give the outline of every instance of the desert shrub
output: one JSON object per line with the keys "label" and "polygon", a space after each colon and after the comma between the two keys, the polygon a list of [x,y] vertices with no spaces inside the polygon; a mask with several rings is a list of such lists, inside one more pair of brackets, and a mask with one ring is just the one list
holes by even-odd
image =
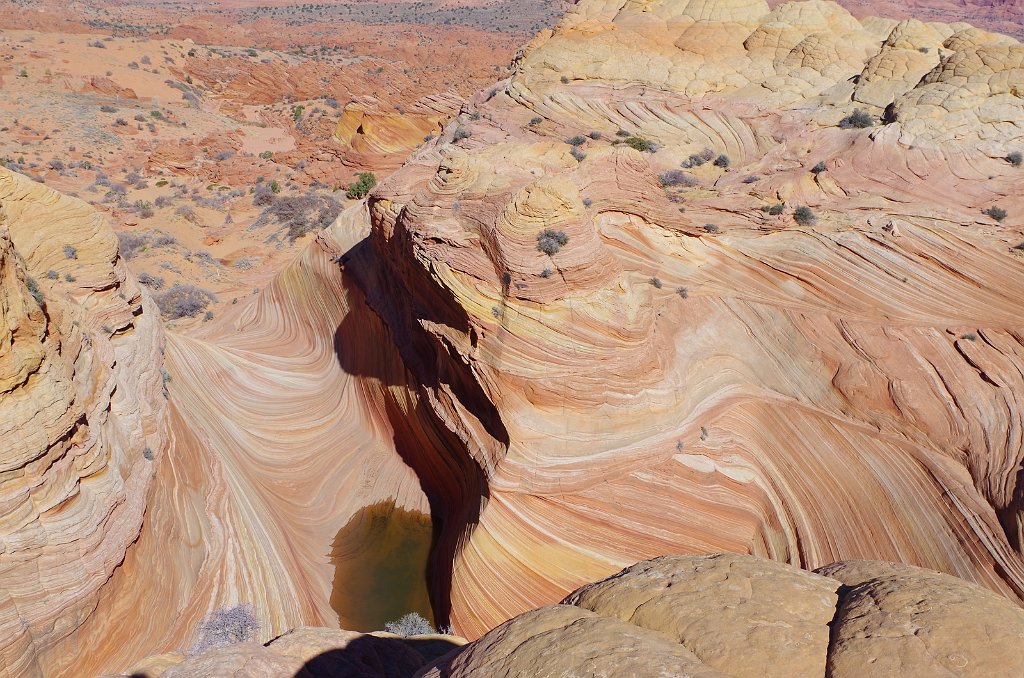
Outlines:
{"label": "desert shrub", "polygon": [[700,153],[701,158],[706,161],[710,161],[715,158],[715,153],[712,149],[708,148],[704,148]]}
{"label": "desert shrub", "polygon": [[558,252],[562,246],[566,245],[569,239],[566,233],[561,230],[557,231],[549,228],[541,231],[537,236],[537,250],[546,254],[552,255]]}
{"label": "desert shrub", "polygon": [[676,292],[680,297],[684,299],[688,298],[689,294],[688,292],[688,288],[684,287],[677,287]]}
{"label": "desert shrub", "polygon": [[652,277],[649,281],[651,285],[658,289],[661,289],[663,285],[662,281],[657,277]]}
{"label": "desert shrub", "polygon": [[570,152],[573,158],[580,162],[581,162],[587,157],[585,152],[582,151],[580,147],[574,146]]}
{"label": "desert shrub", "polygon": [[1003,221],[1008,215],[1007,211],[999,207],[993,206],[984,211],[984,215],[985,214],[993,219],[998,222]]}
{"label": "desert shrub", "polygon": [[237,152],[230,150],[226,150],[218,153],[214,156],[214,161],[223,161],[235,156]]}
{"label": "desert shrub", "polygon": [[106,113],[112,113],[117,112],[118,109],[114,106],[105,104],[105,105],[100,106],[100,111]]}
{"label": "desert shrub", "polygon": [[106,45],[102,41],[97,39],[97,40],[88,43],[88,46],[101,49],[106,49]]}
{"label": "desert shrub", "polygon": [[267,150],[260,152],[258,157],[265,160],[269,160],[273,157],[273,153],[268,150]]}
{"label": "desert shrub", "polygon": [[164,288],[165,282],[164,278],[160,276],[156,276],[147,272],[143,272],[138,275],[138,282],[154,290],[160,290]]}
{"label": "desert shrub", "polygon": [[641,137],[635,136],[630,136],[623,141],[624,144],[640,152],[649,152],[654,153],[657,149],[657,145],[653,142]]}
{"label": "desert shrub", "polygon": [[274,194],[267,185],[260,184],[255,187],[253,193],[253,205],[263,207],[271,204],[275,198]]}
{"label": "desert shrub", "polygon": [[358,173],[357,180],[348,186],[346,192],[346,197],[350,199],[361,199],[367,195],[377,184],[376,175],[372,172]]}
{"label": "desert shrub", "polygon": [[151,110],[149,114],[152,118],[161,119],[163,118],[163,114],[158,110]]}
{"label": "desert shrub", "polygon": [[228,608],[222,608],[207,615],[201,623],[197,635],[197,640],[189,650],[189,654],[196,655],[213,648],[224,647],[237,643],[252,641],[260,629],[260,624],[251,605],[246,604]]}
{"label": "desert shrub", "polygon": [[151,218],[154,214],[152,205],[150,202],[142,200],[136,200],[133,205],[134,211],[142,218]]}
{"label": "desert shrub", "polygon": [[544,121],[542,117],[534,117],[530,120],[529,124],[532,126],[535,126],[540,124]]}
{"label": "desert shrub", "polygon": [[795,209],[793,215],[794,221],[799,224],[805,226],[812,226],[817,222],[817,218],[813,211],[808,206],[802,206]]}
{"label": "desert shrub", "polygon": [[125,259],[130,259],[134,257],[148,245],[150,239],[148,234],[128,232],[119,232],[117,235],[119,246],[119,253]]}
{"label": "desert shrub", "polygon": [[31,295],[37,303],[41,306],[44,304],[44,295],[40,289],[37,281],[31,276],[26,276],[26,286]]}
{"label": "desert shrub", "polygon": [[570,82],[569,77],[564,75],[560,77],[560,82],[563,84],[567,84]]}
{"label": "desert shrub", "polygon": [[[154,207],[161,208],[169,206],[172,200],[169,196],[164,196],[162,195],[155,198],[154,203]],[[157,186],[160,186],[161,182],[157,182]],[[166,182],[163,183],[166,185]]]}
{"label": "desert shrub", "polygon": [[627,138],[633,135],[629,132],[625,130],[621,129],[620,129],[616,131],[615,135],[618,137],[623,138]]}
{"label": "desert shrub", "polygon": [[140,122],[145,122],[147,119],[145,115],[141,113],[139,113],[134,116],[133,120]]}
{"label": "desert shrub", "polygon": [[689,188],[697,185],[698,181],[694,176],[680,170],[674,169],[662,173],[659,177],[659,181],[663,187],[681,186]]}
{"label": "desert shrub", "polygon": [[719,232],[719,227],[712,223],[707,223],[703,226],[703,230],[707,233],[711,234],[715,234]]}
{"label": "desert shrub", "polygon": [[77,248],[71,245],[65,245],[63,248],[63,253],[66,259],[77,259]]}
{"label": "desert shrub", "polygon": [[59,275],[57,271],[52,269],[47,272],[47,278],[51,280],[57,280],[59,279]]}
{"label": "desert shrub", "polygon": [[191,205],[182,205],[175,210],[175,215],[179,216],[192,223],[197,223],[198,219],[198,216],[194,209]]}
{"label": "desert shrub", "polygon": [[847,116],[840,121],[839,126],[844,129],[857,128],[868,128],[874,126],[875,120],[873,116],[861,109],[856,109],[853,113]]}
{"label": "desert shrub", "polygon": [[811,168],[810,172],[816,175],[825,172],[827,169],[825,161],[819,161],[815,166]]}
{"label": "desert shrub", "polygon": [[121,118],[117,118],[114,124],[117,126],[122,126],[120,127],[128,126],[128,122],[125,119]]}
{"label": "desert shrub", "polygon": [[248,257],[242,257],[234,262],[234,267],[240,270],[251,270],[260,260],[256,257],[250,256]]}
{"label": "desert shrub", "polygon": [[66,273],[64,277],[65,281],[68,282],[74,282],[76,281],[76,277],[70,273]]}
{"label": "desert shrub", "polygon": [[783,214],[785,209],[784,204],[780,203],[767,207],[763,208],[767,213],[774,216],[778,216]]}
{"label": "desert shrub", "polygon": [[581,146],[586,143],[586,138],[582,136],[578,135],[570,138],[566,140],[566,143],[572,146]]}
{"label": "desert shrub", "polygon": [[269,187],[271,191],[275,194],[280,193],[281,187],[278,181],[275,179],[269,182]]}
{"label": "desert shrub", "polygon": [[405,637],[428,634],[433,634],[437,632],[427,619],[418,613],[414,612],[410,612],[397,620],[387,622],[384,629],[386,632],[391,633]]}
{"label": "desert shrub", "polygon": [[602,137],[602,133],[599,131],[590,131],[587,136],[591,139],[594,140],[600,140]]}
{"label": "desert shrub", "polygon": [[143,457],[149,461],[153,461],[155,456],[150,446],[146,446],[143,451]]}
{"label": "desert shrub", "polygon": [[275,223],[287,229],[287,238],[292,241],[310,232],[328,227],[342,210],[341,204],[331,196],[323,194],[306,194],[306,195],[278,197],[263,211],[254,223],[253,227],[260,227],[270,223]]}
{"label": "desert shrub", "polygon": [[171,288],[157,295],[155,300],[163,315],[171,319],[186,317],[194,317],[205,310],[209,304],[215,300],[215,296],[209,291],[192,284],[175,283]]}
{"label": "desert shrub", "polygon": [[139,68],[139,64],[133,61],[128,63],[127,66],[130,70],[138,70]]}
{"label": "desert shrub", "polygon": [[930,52],[930,48],[926,46],[918,47],[918,51],[924,54],[928,54]]}
{"label": "desert shrub", "polygon": [[681,164],[685,168],[689,168],[702,166],[707,161],[698,154],[692,154]]}
{"label": "desert shrub", "polygon": [[583,206],[588,208],[592,206],[593,202],[591,198],[583,198],[582,202]]}
{"label": "desert shrub", "polygon": [[467,129],[459,127],[455,131],[453,135],[453,141],[456,142],[472,137],[472,133]]}
{"label": "desert shrub", "polygon": [[211,311],[207,311],[204,316],[204,322],[208,322],[214,318],[214,313]]}
{"label": "desert shrub", "polygon": [[174,236],[156,231],[152,243],[153,248],[157,248],[172,245],[178,242]]}
{"label": "desert shrub", "polygon": [[718,156],[715,159],[713,164],[718,167],[723,168],[728,168],[731,163],[730,159],[725,155],[723,154]]}
{"label": "desert shrub", "polygon": [[1014,151],[1007,154],[1006,159],[1009,163],[1015,167],[1020,167],[1024,162],[1024,155],[1019,151]]}
{"label": "desert shrub", "polygon": [[550,277],[553,273],[552,269],[550,268],[546,268],[541,271],[540,276],[542,278],[546,279]]}

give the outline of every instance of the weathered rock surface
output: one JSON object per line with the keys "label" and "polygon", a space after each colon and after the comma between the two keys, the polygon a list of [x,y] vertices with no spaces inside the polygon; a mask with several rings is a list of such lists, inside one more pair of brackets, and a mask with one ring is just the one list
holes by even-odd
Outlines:
{"label": "weathered rock surface", "polygon": [[[962,25],[856,19],[833,2],[788,3],[771,10],[757,1],[681,2],[579,2],[555,31],[544,33],[524,49],[512,77],[474,98],[444,134],[376,189],[369,202],[376,267],[349,267],[396,343],[430,410],[459,441],[441,451],[419,448],[416,458],[427,495],[450,512],[435,558],[454,557],[450,598],[440,581],[434,603],[466,637],[476,637],[517,613],[559,600],[584,581],[603,577],[637,560],[668,552],[747,552],[812,569],[843,558],[886,559],[956,574],[1018,602],[1024,592],[1021,413],[1017,395],[1024,389],[1019,298],[1023,292],[1020,170],[1005,158],[1024,143],[1018,42]],[[432,478],[450,471],[452,455],[463,462],[464,518]],[[537,249],[542,230],[564,231],[565,243],[548,254]],[[868,130],[839,123],[859,108],[872,115]],[[664,187],[659,177],[673,168],[684,177]],[[983,212],[996,205],[1011,215],[998,222]],[[808,207],[810,218],[797,222],[796,207]]]}
{"label": "weathered rock surface", "polygon": [[158,311],[118,258],[116,238],[93,208],[0,167],[0,663],[4,675],[48,675],[61,645],[96,608],[100,592],[139,534],[155,464],[164,453],[168,436],[165,401],[161,387],[162,334]]}
{"label": "weathered rock surface", "polygon": [[[513,76],[475,97],[453,124],[374,191],[367,204],[344,214],[270,285],[189,335],[168,335],[172,445],[160,463],[142,529],[142,461],[96,453],[80,463],[115,459],[118,469],[52,494],[21,491],[22,469],[66,438],[26,414],[16,428],[42,437],[32,450],[7,451],[17,490],[3,521],[51,518],[68,542],[22,551],[24,569],[0,580],[29,583],[0,604],[13,674],[83,675],[123,670],[149,654],[162,666],[190,646],[195,628],[212,609],[249,603],[260,623],[258,644],[299,625],[336,625],[362,592],[330,554],[359,554],[338,536],[375,506],[431,516],[429,581],[435,621],[474,639],[517,614],[557,602],[581,585],[661,553],[746,553],[811,569],[849,558],[898,561],[955,575],[993,592],[979,604],[1012,635],[984,633],[993,665],[971,654],[916,656],[951,641],[944,631],[929,631],[883,659],[895,665],[1012,667],[1013,606],[1024,596],[1021,406],[1024,368],[1021,171],[1006,160],[1024,141],[1018,42],[966,26],[856,19],[831,2],[790,3],[771,10],[758,0],[582,1],[560,26],[524,48]],[[537,639],[520,628],[507,641],[586,647],[590,631],[628,636],[627,652],[607,658],[628,673],[643,646],[673,671],[753,675],[734,653],[742,645],[815,672],[861,670],[829,654],[826,624],[849,605],[850,655],[868,655],[909,628],[902,614],[933,614],[872,606],[876,593],[895,602],[921,586],[867,571],[860,598],[831,587],[860,569],[826,579],[790,571],[779,579],[798,604],[781,604],[757,570],[738,563],[732,601],[713,609],[727,628],[709,638],[702,621],[673,616],[677,606],[647,605],[652,615],[601,612],[607,585],[585,593]],[[127,379],[106,391],[132,434],[108,434],[126,451],[160,428],[131,408],[159,391],[159,360],[152,351],[148,373],[131,361],[147,306],[117,301],[112,242],[96,285],[80,295],[94,310],[81,327],[109,326],[126,348],[103,368]],[[16,392],[46,383],[27,376],[64,348],[65,327],[37,313],[4,263],[5,317],[18,363],[0,367],[0,381]],[[32,249],[11,233],[15,248],[34,274],[63,266],[56,231]],[[112,505],[133,513],[110,533],[94,528]],[[251,660],[280,668],[295,660],[256,644]],[[966,595],[936,587],[952,618],[966,610]],[[838,125],[858,107],[874,116],[871,130]],[[122,503],[108,503],[102,483],[129,482]],[[560,247],[537,250],[543,229],[565,232]],[[49,419],[74,418],[54,388]],[[249,654],[225,649],[224,663],[244,672]],[[682,596],[677,612],[695,615],[706,603]],[[783,619],[779,626],[736,627],[750,619]],[[93,548],[107,559],[83,578]],[[48,515],[51,495],[73,497]],[[996,206],[1009,212],[1000,222],[982,212]],[[811,208],[814,218],[793,219],[797,206]],[[410,607],[414,593],[388,602]],[[63,544],[92,535],[72,552]]]}
{"label": "weathered rock surface", "polygon": [[465,640],[457,637],[437,635],[402,637],[386,633],[365,634],[336,629],[306,627],[292,630],[264,645],[253,643],[241,643],[213,649],[194,657],[160,658],[148,659],[133,667],[130,675],[148,678],[191,678],[197,676],[209,677],[268,678],[272,676],[294,676],[298,678],[407,678],[424,666],[463,644]]}
{"label": "weathered rock surface", "polygon": [[459,97],[449,93],[448,95],[427,97],[396,110],[389,110],[376,100],[365,98],[347,103],[342,111],[337,123],[334,137],[342,147],[345,165],[391,171],[401,165],[409,154],[427,138],[435,136],[440,132],[443,124],[457,112],[462,102]]}
{"label": "weathered rock surface", "polygon": [[[420,677],[615,675],[619,676],[936,676],[983,677],[1024,673],[1024,611],[1006,599],[956,578],[912,567],[878,562],[835,563],[816,574],[747,556],[721,555],[713,556],[668,556],[637,564],[611,578],[583,587],[560,604],[524,613],[422,671]],[[842,583],[852,576],[859,582],[853,587]]]}

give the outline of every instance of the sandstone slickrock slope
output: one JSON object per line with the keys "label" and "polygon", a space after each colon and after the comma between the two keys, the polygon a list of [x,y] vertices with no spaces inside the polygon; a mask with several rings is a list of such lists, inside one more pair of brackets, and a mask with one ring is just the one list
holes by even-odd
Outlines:
{"label": "sandstone slickrock slope", "polygon": [[[271,285],[190,334],[167,335],[167,427],[160,402],[159,347],[143,295],[121,274],[111,238],[93,288],[66,287],[61,237],[17,239],[4,258],[4,315],[18,360],[0,370],[0,383],[16,396],[46,383],[27,376],[48,357],[80,391],[112,393],[109,416],[102,397],[80,396],[87,424],[108,444],[82,460],[120,469],[74,486],[77,472],[50,478],[35,495],[19,489],[40,449],[67,457],[63,426],[31,426],[32,411],[13,420],[19,432],[46,432],[32,450],[2,448],[12,470],[8,533],[35,539],[0,562],[24,564],[10,603],[0,599],[11,675],[85,675],[124,670],[144,656],[187,651],[203,616],[221,607],[252,604],[262,644],[298,625],[345,626],[363,609],[367,585],[353,574],[373,541],[350,542],[386,513],[429,528],[430,554],[404,577],[428,590],[435,621],[471,638],[639,560],[671,553],[748,553],[809,569],[852,558],[897,561],[955,575],[1018,605],[1024,593],[1021,405],[1024,377],[1021,171],[1006,159],[1024,145],[1024,74],[1020,43],[966,26],[854,18],[833,3],[816,1],[769,7],[756,0],[582,0],[559,25],[523,49],[512,76],[468,101],[455,122],[323,233]],[[24,260],[46,295],[66,290],[85,311],[78,333],[109,326],[114,357],[78,369],[76,332],[31,306],[20,266]],[[922,586],[893,574],[851,569],[832,579],[867,576],[863,597],[847,597],[850,648],[899,624],[898,612],[860,628],[856,619],[878,590],[893,602]],[[725,671],[671,642],[656,651],[680,671]],[[551,626],[609,627],[620,622],[573,606]],[[150,467],[137,449],[145,442],[156,455],[156,474],[140,526]],[[427,593],[405,589],[387,604],[414,607]],[[560,246],[537,250],[543,229],[565,232]],[[72,406],[41,395],[52,422]],[[850,127],[856,108],[874,119],[872,129]],[[637,649],[649,641],[642,632],[617,625]],[[19,202],[3,198],[4,219],[15,224]],[[33,186],[55,205],[76,204]],[[47,515],[61,493],[74,499]],[[791,575],[814,590],[819,579]],[[66,575],[74,585],[39,580]]]}
{"label": "sandstone slickrock slope", "polygon": [[45,663],[39,660],[74,633],[77,626],[95,612],[100,592],[139,533],[156,462],[164,453],[168,436],[165,402],[159,369],[163,338],[158,311],[127,270],[118,254],[115,236],[90,207],[0,167],[0,661],[4,675],[41,675]]}
{"label": "sandstone slickrock slope", "polygon": [[[759,1],[579,2],[554,31],[542,34],[521,52],[513,77],[480,94],[434,145],[421,151],[370,196],[371,238],[380,267],[355,274],[385,322],[434,413],[461,441],[459,453],[486,482],[464,514],[474,518],[457,535],[451,594],[436,589],[434,603],[470,638],[515,614],[559,599],[583,580],[600,578],[633,561],[669,552],[748,552],[811,569],[839,559],[880,558],[949,572],[1018,601],[1024,589],[1021,553],[1021,324],[1020,170],[1004,159],[1024,142],[1023,47],[1013,39],[962,26],[854,18],[835,3],[814,1],[769,8]],[[568,241],[548,255],[536,247],[543,228],[563,231]],[[683,164],[687,175],[663,188],[658,176]],[[843,122],[859,109],[873,129]],[[985,216],[996,205],[1011,215],[1001,222]]]}
{"label": "sandstone slickrock slope", "polygon": [[522,614],[417,674],[419,678],[486,676],[561,676],[576,675],[732,677],[797,676],[1008,676],[1024,673],[1024,610],[1004,598],[956,578],[916,568],[875,561],[841,561],[813,573],[746,556],[720,555],[712,556],[669,556],[633,565],[612,578],[582,587],[561,603]]}

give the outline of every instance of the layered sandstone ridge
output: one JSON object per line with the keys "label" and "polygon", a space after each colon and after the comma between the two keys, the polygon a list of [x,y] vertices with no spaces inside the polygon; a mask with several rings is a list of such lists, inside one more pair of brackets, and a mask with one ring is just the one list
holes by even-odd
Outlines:
{"label": "layered sandstone ridge", "polygon": [[117,239],[94,210],[79,200],[64,196],[0,167],[0,507],[0,662],[6,675],[42,675],[47,662],[42,657],[67,638],[95,610],[100,591],[139,534],[156,460],[164,453],[167,438],[165,398],[161,388],[162,333],[158,311],[118,258]]}
{"label": "layered sandstone ridge", "polygon": [[917,568],[876,561],[844,561],[810,572],[746,556],[720,555],[712,556],[668,556],[637,564],[612,577],[579,589],[559,604],[520,615],[417,674],[418,678],[529,675],[535,676],[594,675],[638,676],[675,675],[714,678],[907,676],[924,678],[939,675],[983,678],[995,675],[1017,675],[1024,671],[1024,610],[993,593],[953,577]]}
{"label": "layered sandstone ridge", "polygon": [[[584,2],[524,50],[513,77],[476,96],[444,133],[374,191],[369,201],[376,269],[352,272],[393,338],[431,409],[457,439],[456,455],[487,480],[481,494],[464,493],[468,523],[457,536],[450,600],[435,590],[435,611],[471,639],[516,614],[560,599],[584,580],[604,577],[631,562],[670,552],[745,552],[811,569],[842,559],[885,559],[951,573],[1018,601],[1024,592],[1021,410],[1024,357],[1018,299],[1023,291],[1020,170],[1005,160],[1024,140],[1022,48],[1014,40],[963,26],[855,19],[833,2],[789,3],[770,11],[759,2]],[[545,254],[536,240],[545,228],[565,233],[565,244]],[[837,124],[857,108],[874,115],[869,130]],[[686,178],[664,188],[658,177],[686,162]],[[447,466],[426,447],[416,457],[427,469]],[[692,163],[707,148],[720,162]],[[987,215],[993,206],[1010,214],[999,222]],[[793,218],[797,207],[811,208],[800,224]]]}

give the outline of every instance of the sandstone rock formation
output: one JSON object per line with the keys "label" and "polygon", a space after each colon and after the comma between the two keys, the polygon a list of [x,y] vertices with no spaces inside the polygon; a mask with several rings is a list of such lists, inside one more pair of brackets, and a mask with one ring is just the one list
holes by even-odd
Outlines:
{"label": "sandstone rock formation", "polygon": [[[454,502],[427,474],[426,492],[450,513],[434,559],[454,558],[451,594],[435,580],[434,608],[468,638],[637,560],[668,552],[745,552],[810,568],[853,557],[900,561],[951,573],[1018,601],[1023,593],[1021,460],[1021,294],[1019,170],[1004,158],[1024,143],[1019,43],[967,27],[856,19],[834,3],[815,1],[768,8],[757,1],[681,2],[580,2],[558,27],[524,48],[513,77],[476,96],[439,141],[418,153],[373,193],[369,201],[376,269],[349,267],[387,326],[431,411],[458,439],[441,451],[419,450],[424,468],[450,468],[453,454],[464,467],[466,528],[452,520]],[[564,243],[545,254],[536,246],[543,229],[565,232]],[[659,175],[688,166],[676,184],[660,185]],[[999,223],[984,214],[994,205],[1012,215]],[[839,123],[859,109],[870,115],[865,123]]]}
{"label": "sandstone rock formation", "polygon": [[464,643],[464,639],[440,635],[401,637],[386,633],[365,634],[326,628],[299,628],[288,632],[263,646],[255,643],[242,643],[214,649],[186,659],[182,656],[155,658],[142,662],[132,670],[131,675],[149,678],[191,678],[195,676],[215,677],[258,678],[273,676],[294,676],[298,678],[401,678],[410,676],[422,667]]}
{"label": "sandstone rock formation", "polygon": [[458,96],[450,93],[446,95],[426,97],[398,110],[388,110],[378,101],[367,97],[347,103],[341,113],[333,136],[343,147],[345,164],[361,168],[376,168],[382,170],[392,170],[401,165],[409,154],[428,137],[436,136],[441,130],[443,124],[455,114],[462,102]]}
{"label": "sandstone rock formation", "polygon": [[[411,527],[379,530],[416,554],[415,529],[428,527],[429,559],[404,558],[403,589],[385,603],[410,609],[429,595],[434,620],[470,638],[642,559],[670,553],[747,553],[809,569],[849,559],[882,559],[943,571],[994,592],[986,597],[939,578],[928,583],[951,611],[982,603],[1008,630],[1024,591],[1021,407],[1016,394],[1024,392],[1020,171],[1006,158],[1024,144],[1019,43],[965,26],[855,19],[835,4],[817,1],[769,7],[757,0],[582,0],[556,30],[544,33],[522,51],[512,76],[474,97],[455,121],[374,191],[366,204],[347,210],[268,286],[192,332],[168,334],[170,441],[139,528],[144,490],[138,458],[121,459],[142,440],[123,433],[108,455],[123,470],[97,479],[139,482],[115,505],[93,484],[64,492],[99,515],[114,505],[132,513],[111,533],[72,527],[74,535],[93,534],[112,569],[90,569],[88,591],[36,582],[66,563],[89,563],[89,549],[24,551],[29,590],[12,603],[36,634],[22,633],[14,615],[4,650],[15,675],[82,675],[125,670],[147,655],[165,667],[185,653],[203,616],[222,607],[250,603],[260,624],[252,656],[270,666],[293,661],[260,645],[299,625],[342,626],[362,612],[377,581],[353,576],[363,562],[381,563],[371,540],[345,541],[401,516]],[[821,628],[841,614],[850,653],[873,652],[904,627],[896,603],[927,585],[894,569],[849,564],[821,579],[793,571],[779,577],[808,608],[769,610],[771,597],[743,603],[742,616],[788,613],[790,627],[806,629],[784,659],[816,667],[832,661]],[[128,416],[131,431],[153,436],[143,403],[159,390],[159,359],[154,353],[145,372],[130,356],[146,353],[147,297],[117,305],[117,285],[104,278],[81,298],[122,344],[105,368],[128,379],[114,390],[108,423]],[[727,643],[749,642],[742,629],[712,645],[652,641],[648,632],[581,602],[600,598],[600,585],[546,622],[567,647],[610,629],[682,673],[741,672]],[[19,362],[0,371],[0,383],[36,385],[22,365],[60,353],[54,339],[23,342],[48,328],[4,263]],[[10,239],[37,279],[62,262],[57,236],[39,241],[40,254],[14,237]],[[904,644],[877,661],[936,667],[924,650],[949,643],[942,630],[916,648]],[[48,504],[23,492],[3,520]],[[835,608],[836,580],[863,591]],[[222,651],[225,664],[244,671],[245,648]],[[881,595],[893,603],[861,624],[862,612]],[[392,608],[370,610],[363,631],[396,614]],[[947,665],[992,666],[959,651]],[[836,660],[834,672],[856,672],[862,665]],[[869,116],[864,130],[849,118],[858,108]],[[46,431],[18,419],[17,431]]]}
{"label": "sandstone rock formation", "polygon": [[45,659],[95,610],[100,591],[139,534],[155,466],[164,453],[168,436],[165,401],[161,386],[162,334],[158,312],[118,257],[117,240],[96,212],[79,200],[64,196],[0,167],[0,661],[5,675],[42,675]]}
{"label": "sandstone rock formation", "polygon": [[523,675],[540,676],[593,675],[639,676],[668,675],[749,678],[768,676],[971,676],[1018,675],[1024,671],[1024,610],[1004,598],[956,578],[916,568],[875,561],[839,562],[813,573],[746,556],[718,555],[714,556],[668,556],[637,564],[613,577],[579,589],[560,604],[521,614],[416,675],[420,678]]}

